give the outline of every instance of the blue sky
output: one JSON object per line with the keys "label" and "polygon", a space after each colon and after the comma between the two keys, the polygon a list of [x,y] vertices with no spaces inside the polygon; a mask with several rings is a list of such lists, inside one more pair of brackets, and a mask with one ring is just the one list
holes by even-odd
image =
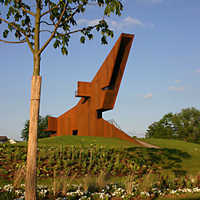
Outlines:
{"label": "blue sky", "polygon": [[[49,114],[57,117],[75,105],[79,99],[74,97],[75,92],[78,80],[83,81],[90,81],[93,77],[101,65],[117,39],[122,32],[135,34],[135,39],[131,50],[122,82],[114,110],[103,113],[104,120],[114,119],[124,131],[130,132],[134,135],[142,137],[148,127],[152,122],[157,121],[165,114],[171,112],[179,112],[182,108],[193,107],[200,109],[200,22],[200,0],[123,0],[124,6],[124,10],[121,17],[111,16],[108,21],[115,33],[115,37],[109,40],[109,44],[105,46],[100,44],[100,38],[97,33],[92,41],[87,41],[85,45],[80,44],[78,34],[73,35],[70,42],[68,56],[62,56],[58,50],[53,49],[51,45],[47,48],[42,57],[41,64],[42,86],[42,92],[40,112],[42,116]],[[0,43],[0,135],[6,135],[11,138],[20,139],[20,134],[25,122],[29,117],[30,87],[32,72],[32,55],[26,45],[12,45]],[[93,24],[96,20],[101,19],[103,12],[94,6],[90,6],[86,13],[77,17],[80,26],[88,24]]]}

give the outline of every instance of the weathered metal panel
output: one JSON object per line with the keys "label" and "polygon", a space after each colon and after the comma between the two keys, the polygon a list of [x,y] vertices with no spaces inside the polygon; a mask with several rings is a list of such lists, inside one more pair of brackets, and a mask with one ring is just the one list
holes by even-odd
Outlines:
{"label": "weathered metal panel", "polygon": [[84,136],[114,137],[133,142],[137,143],[135,140],[122,131],[106,121],[102,119],[102,113],[113,108],[115,104],[116,99],[125,68],[129,53],[134,37],[134,35],[128,34],[121,34],[119,38],[105,60],[97,73],[92,81],[93,82],[78,82],[78,88],[76,96],[81,98],[77,105],[57,118],[49,118],[49,122],[48,129],[56,130],[56,135],[72,135],[74,134]]}

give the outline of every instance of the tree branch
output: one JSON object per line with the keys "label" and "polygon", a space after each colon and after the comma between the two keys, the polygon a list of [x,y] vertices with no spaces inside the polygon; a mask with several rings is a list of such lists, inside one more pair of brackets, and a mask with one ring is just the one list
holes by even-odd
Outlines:
{"label": "tree branch", "polygon": [[[81,28],[83,29],[79,29],[66,33],[67,34],[57,33],[62,36],[68,35],[79,32],[86,30],[88,28]],[[93,25],[95,26],[90,26],[90,29],[93,29],[99,25]]]}
{"label": "tree branch", "polygon": [[31,43],[29,39],[24,30],[18,27],[13,23],[8,21],[3,18],[0,17],[0,20],[11,26],[20,32],[25,36],[26,42],[27,42],[29,47],[32,52],[33,54],[34,52],[34,51]]}
{"label": "tree branch", "polygon": [[58,7],[59,3],[57,5],[45,12],[41,14],[41,18],[42,17],[49,13],[54,9]]}
{"label": "tree branch", "polygon": [[71,18],[75,15],[78,10],[77,7],[76,9],[69,17],[65,19],[63,23],[65,23],[71,19],[69,18]]}
{"label": "tree branch", "polygon": [[41,54],[43,51],[51,41],[55,35],[56,32],[58,28],[64,14],[65,13],[67,4],[65,4],[65,5],[62,12],[58,21],[55,25],[55,26],[54,30],[49,38],[46,42],[41,48],[38,52],[38,54]]}
{"label": "tree branch", "polygon": [[22,6],[22,10],[27,13],[33,16],[35,16],[35,13],[32,12],[28,10],[23,7]]}
{"label": "tree branch", "polygon": [[21,32],[23,32],[12,22],[10,22],[6,20],[5,19],[0,17],[0,20],[4,22],[9,25],[10,25],[17,30]]}
{"label": "tree branch", "polygon": [[51,24],[45,21],[40,21],[40,23],[43,23],[47,25],[52,26],[53,25],[54,26],[56,24]]}
{"label": "tree branch", "polygon": [[32,53],[34,54],[34,49],[29,39],[27,38],[29,37],[25,37],[27,43]]}
{"label": "tree branch", "polygon": [[18,41],[9,41],[0,39],[0,42],[6,43],[13,44],[26,43],[26,40],[25,39]]}
{"label": "tree branch", "polygon": [[46,30],[40,30],[40,32],[45,32],[54,33],[52,31]]}

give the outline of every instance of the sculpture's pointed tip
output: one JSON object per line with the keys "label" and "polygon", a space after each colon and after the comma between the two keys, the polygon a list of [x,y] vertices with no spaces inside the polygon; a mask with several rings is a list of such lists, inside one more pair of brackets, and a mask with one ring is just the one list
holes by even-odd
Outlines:
{"label": "sculpture's pointed tip", "polygon": [[123,33],[122,32],[120,36],[122,37],[133,38],[135,37],[135,34]]}

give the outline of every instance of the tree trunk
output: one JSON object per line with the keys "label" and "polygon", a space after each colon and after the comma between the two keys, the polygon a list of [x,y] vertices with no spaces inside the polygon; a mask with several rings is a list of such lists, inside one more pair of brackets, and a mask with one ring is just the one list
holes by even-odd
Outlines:
{"label": "tree trunk", "polygon": [[27,160],[26,167],[26,177],[25,184],[26,182],[25,191],[25,199],[28,200],[36,200],[36,196],[37,170],[37,144],[38,120],[39,114],[40,100],[41,80],[41,76],[39,76],[33,75],[32,79],[31,94],[30,113],[29,135],[28,144]]}

